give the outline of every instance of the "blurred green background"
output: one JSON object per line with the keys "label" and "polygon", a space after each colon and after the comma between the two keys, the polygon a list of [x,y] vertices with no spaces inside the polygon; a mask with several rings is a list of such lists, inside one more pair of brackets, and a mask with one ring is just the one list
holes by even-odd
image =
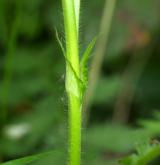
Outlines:
{"label": "blurred green background", "polygon": [[[60,0],[0,0],[0,122],[0,161],[5,161],[25,156],[52,150],[56,153],[52,155],[33,163],[34,165],[55,164],[63,165],[67,159],[66,155],[67,147],[67,102],[64,84],[65,70],[65,61],[55,35],[55,27],[59,33],[60,37],[64,42],[63,17]],[[87,126],[84,126],[83,133],[82,156],[82,164],[91,165],[117,165],[120,158],[129,154],[133,151],[137,143],[152,138],[159,139],[160,131],[160,55],[160,19],[159,14],[160,0],[122,0],[117,2],[105,54],[98,81],[95,88],[90,108],[87,111]],[[81,40],[80,45],[82,53],[86,46],[93,37],[98,34],[102,15],[104,8],[105,0],[82,1],[81,18]],[[158,165],[160,161],[153,163]]]}

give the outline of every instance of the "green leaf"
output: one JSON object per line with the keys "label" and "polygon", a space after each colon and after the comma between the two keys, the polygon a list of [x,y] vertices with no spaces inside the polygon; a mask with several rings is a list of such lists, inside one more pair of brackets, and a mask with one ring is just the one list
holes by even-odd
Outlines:
{"label": "green leaf", "polygon": [[77,74],[76,73],[71,63],[67,57],[66,56],[66,52],[63,46],[62,42],[59,37],[57,30],[58,29],[55,29],[56,35],[57,40],[60,46],[62,51],[65,58],[66,63],[68,64],[72,71],[78,81],[81,81]]}
{"label": "green leaf", "polygon": [[[81,79],[77,74],[74,69],[71,63],[67,57],[66,56],[66,52],[63,46],[62,42],[59,37],[57,30],[58,29],[55,29],[56,35],[57,40],[60,46],[62,51],[65,58],[65,60],[68,65],[73,73],[73,74],[75,77],[77,81],[77,83],[79,87],[83,97],[83,93],[85,92],[83,92],[85,89],[85,85],[83,81]],[[91,50],[88,50],[93,48],[91,46],[93,45],[90,44],[87,49],[85,54],[83,55],[85,55],[83,60],[84,62],[82,63],[84,63],[87,57],[87,51],[89,54]]]}
{"label": "green leaf", "polygon": [[[71,63],[67,58],[65,55],[66,64],[67,63],[71,70],[73,74],[75,79],[76,79],[78,86],[79,90],[81,93],[80,97],[82,98],[84,93],[85,88],[85,84],[84,83],[81,79],[76,73]],[[72,92],[73,92],[73,91],[71,88]]]}
{"label": "green leaf", "polygon": [[52,154],[54,155],[56,152],[54,151],[49,151],[51,152],[47,152],[31,156],[29,156],[22,158],[13,160],[3,163],[0,164],[1,165],[26,165],[35,161],[43,158]]}
{"label": "green leaf", "polygon": [[59,44],[59,46],[60,46],[64,56],[65,56],[66,59],[66,52],[61,40],[59,37],[57,29],[55,28],[56,37]]}
{"label": "green leaf", "polygon": [[66,52],[61,40],[59,37],[57,29],[55,29],[56,35],[57,40],[60,46],[62,51],[65,58],[66,63],[68,64],[76,79],[79,85],[80,90],[82,94],[81,95],[83,98],[84,92],[85,92],[88,80],[88,70],[87,65],[89,57],[94,46],[97,40],[97,37],[94,37],[86,49],[81,60],[80,67],[80,77],[77,75],[71,63],[66,56]]}
{"label": "green leaf", "polygon": [[87,86],[88,78],[88,71],[87,64],[92,50],[97,40],[97,37],[94,37],[86,49],[83,55],[81,60],[80,65],[81,79],[85,85],[86,86]]}
{"label": "green leaf", "polygon": [[149,143],[142,143],[144,144],[140,144],[137,148],[137,153],[127,157],[121,160],[121,164],[124,165],[146,165],[150,162],[152,161],[159,156],[160,156],[160,144],[156,143],[151,144]]}

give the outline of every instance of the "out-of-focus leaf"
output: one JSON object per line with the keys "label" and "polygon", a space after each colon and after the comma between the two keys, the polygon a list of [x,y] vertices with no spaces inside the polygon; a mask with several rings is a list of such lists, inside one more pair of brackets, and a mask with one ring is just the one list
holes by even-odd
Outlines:
{"label": "out-of-focus leaf", "polygon": [[114,76],[116,77],[105,78],[101,78],[97,84],[95,91],[94,99],[93,103],[95,104],[97,103],[99,104],[106,103],[104,104],[112,102],[114,100],[120,86],[121,80],[120,82],[120,77],[118,76]]}
{"label": "out-of-focus leaf", "polygon": [[[59,152],[58,154],[54,151],[50,152],[48,152],[40,154],[35,155],[22,158],[14,160],[8,161],[10,162],[1,163],[0,165],[27,165],[40,159],[44,159],[43,158],[48,156],[51,155],[54,157],[55,156],[59,155]],[[59,162],[55,162],[53,163],[57,163]],[[63,156],[62,159],[63,161]],[[62,153],[61,155],[63,155]]]}
{"label": "out-of-focus leaf", "polygon": [[143,143],[144,144],[139,144],[139,146],[137,146],[137,154],[134,154],[121,160],[121,164],[124,165],[146,165],[152,161],[157,157],[160,155],[160,146],[159,144],[155,144]]}
{"label": "out-of-focus leaf", "polygon": [[93,148],[94,147],[98,150],[108,150],[118,152],[126,152],[134,148],[135,144],[138,142],[143,141],[143,139],[148,139],[150,136],[148,132],[144,129],[134,129],[128,128],[130,127],[115,125],[110,123],[104,125],[94,126],[94,127],[89,129],[86,133],[86,143]]}

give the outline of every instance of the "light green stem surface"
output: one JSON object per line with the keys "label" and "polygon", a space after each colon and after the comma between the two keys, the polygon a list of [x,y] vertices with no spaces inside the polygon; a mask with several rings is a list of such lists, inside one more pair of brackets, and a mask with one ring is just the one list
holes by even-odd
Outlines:
{"label": "light green stem surface", "polygon": [[65,32],[66,46],[66,56],[67,60],[66,65],[66,89],[68,97],[69,107],[68,111],[69,125],[69,165],[80,165],[81,157],[81,99],[81,93],[77,79],[78,76],[79,78],[80,72],[79,61],[79,57],[78,36],[79,17],[80,1],[80,0],[62,0],[64,19]]}
{"label": "light green stem surface", "polygon": [[81,159],[81,104],[77,98],[72,95],[70,95],[69,98],[69,146],[69,165],[80,165]]}

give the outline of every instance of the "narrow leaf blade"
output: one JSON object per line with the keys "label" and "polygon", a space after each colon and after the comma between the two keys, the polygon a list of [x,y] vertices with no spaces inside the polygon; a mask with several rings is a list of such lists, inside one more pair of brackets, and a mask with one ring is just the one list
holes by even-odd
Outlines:
{"label": "narrow leaf blade", "polygon": [[87,86],[88,78],[88,69],[87,64],[92,50],[93,50],[93,46],[94,47],[97,40],[97,37],[94,37],[86,49],[82,57],[80,64],[81,75],[81,79],[85,85],[86,86]]}
{"label": "narrow leaf blade", "polygon": [[64,56],[65,56],[66,52],[61,40],[60,40],[57,29],[55,28],[56,37],[60,47],[62,51]]}
{"label": "narrow leaf blade", "polygon": [[51,152],[47,152],[31,156],[24,157],[19,159],[12,160],[4,163],[1,163],[0,165],[26,165],[35,161],[43,158],[52,154],[54,155],[55,153],[55,151],[49,151]]}

